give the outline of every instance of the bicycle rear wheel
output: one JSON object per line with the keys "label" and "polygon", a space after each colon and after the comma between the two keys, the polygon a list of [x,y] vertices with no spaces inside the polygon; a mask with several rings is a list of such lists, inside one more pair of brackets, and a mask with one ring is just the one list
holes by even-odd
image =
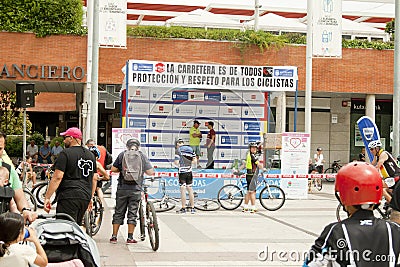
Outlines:
{"label": "bicycle rear wheel", "polygon": [[259,200],[261,204],[264,208],[268,210],[273,211],[280,209],[283,205],[285,201],[285,194],[283,190],[278,186],[274,185],[266,185],[262,190],[259,195]]}
{"label": "bicycle rear wheel", "polygon": [[145,233],[145,226],[146,228],[144,214],[142,203],[140,200],[139,205],[139,219],[140,233],[140,237],[141,241],[144,241],[145,239],[146,234]]}
{"label": "bicycle rear wheel", "polygon": [[[37,193],[35,194],[38,206],[38,207],[43,208],[44,206],[45,196],[47,191],[48,185],[48,183],[46,182],[44,183],[43,183],[38,186],[37,187],[35,191]],[[52,205],[56,203],[56,196],[54,193],[50,199]]]}
{"label": "bicycle rear wheel", "polygon": [[93,236],[97,234],[100,229],[102,222],[104,209],[101,201],[99,197],[97,196],[95,196],[93,200],[93,207],[90,213],[90,220],[92,228],[92,234]]}
{"label": "bicycle rear wheel", "polygon": [[[326,169],[324,173],[325,174],[332,174],[337,173],[337,170],[335,168],[329,167],[331,168]],[[324,178],[326,181],[330,182],[334,182],[335,180],[335,178]]]}
{"label": "bicycle rear wheel", "polygon": [[152,201],[154,207],[156,212],[163,212],[171,210],[175,208],[176,205],[173,200],[172,202],[170,199],[162,199],[160,200]]}
{"label": "bicycle rear wheel", "polygon": [[201,210],[204,211],[214,211],[218,210],[221,206],[219,202],[215,200],[211,199],[196,199],[194,205],[195,209]]}
{"label": "bicycle rear wheel", "polygon": [[218,192],[218,201],[223,208],[227,210],[232,210],[236,209],[242,204],[243,200],[243,193],[241,189],[236,185],[232,184],[230,184],[223,186]]}
{"label": "bicycle rear wheel", "polygon": [[147,220],[147,228],[149,236],[151,246],[153,250],[153,251],[157,251],[159,247],[159,230],[156,212],[152,203],[151,202],[147,202],[146,214]]}
{"label": "bicycle rear wheel", "polygon": [[32,211],[36,211],[37,209],[37,202],[34,196],[30,191],[29,189],[24,188],[23,191],[25,197],[27,201],[29,207]]}

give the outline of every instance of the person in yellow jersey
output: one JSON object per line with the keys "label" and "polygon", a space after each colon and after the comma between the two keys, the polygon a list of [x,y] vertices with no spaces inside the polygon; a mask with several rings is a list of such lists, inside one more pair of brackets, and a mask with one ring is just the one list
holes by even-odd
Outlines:
{"label": "person in yellow jersey", "polygon": [[189,146],[192,147],[193,150],[196,155],[197,163],[198,164],[197,168],[201,168],[200,164],[199,159],[201,153],[200,150],[200,144],[202,136],[201,132],[199,128],[200,124],[200,122],[196,120],[194,120],[193,123],[194,123],[192,127],[190,128],[189,133]]}
{"label": "person in yellow jersey", "polygon": [[382,144],[380,140],[375,140],[368,143],[368,147],[373,155],[374,157],[370,164],[374,165],[376,169],[377,168],[385,182],[383,184],[383,194],[389,204],[391,200],[391,196],[388,192],[388,189],[394,189],[395,184],[391,184],[385,179],[389,178],[393,178],[393,182],[397,183],[399,179],[400,173],[400,168],[397,164],[396,159],[388,152],[381,148]]}
{"label": "person in yellow jersey", "polygon": [[[257,157],[257,152],[258,144],[254,142],[249,142],[249,150],[246,157],[246,166],[247,172],[246,176],[247,186],[247,192],[245,196],[244,207],[242,212],[250,211],[248,212],[253,213],[257,211],[255,206],[256,194],[256,183],[258,174],[257,171],[257,167],[262,168],[262,166],[259,161]],[[250,200],[251,206],[248,206]]]}

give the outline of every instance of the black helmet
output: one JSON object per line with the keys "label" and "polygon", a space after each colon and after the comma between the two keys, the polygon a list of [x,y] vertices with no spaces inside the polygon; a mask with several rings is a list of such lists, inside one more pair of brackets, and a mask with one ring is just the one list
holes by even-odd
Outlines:
{"label": "black helmet", "polygon": [[94,154],[96,158],[100,158],[101,156],[99,149],[98,150],[97,146],[91,146],[90,148],[89,146],[89,151],[90,151]]}
{"label": "black helmet", "polygon": [[139,148],[140,146],[140,141],[136,138],[132,138],[128,140],[126,144],[126,146],[128,149],[132,149],[133,146],[136,146],[134,147]]}
{"label": "black helmet", "polygon": [[320,146],[319,148],[318,146],[317,151],[322,151],[323,150]]}
{"label": "black helmet", "polygon": [[249,142],[248,146],[249,148],[254,147],[258,147],[258,146],[257,142]]}

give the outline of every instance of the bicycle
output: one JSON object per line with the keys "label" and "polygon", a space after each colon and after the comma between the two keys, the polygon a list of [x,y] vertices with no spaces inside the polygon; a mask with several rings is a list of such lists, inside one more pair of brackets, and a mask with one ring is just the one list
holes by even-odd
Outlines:
{"label": "bicycle", "polygon": [[[258,198],[261,204],[266,210],[273,211],[280,209],[284,205],[285,199],[285,194],[283,190],[278,186],[269,184],[264,177],[260,176],[257,178],[256,190],[260,188],[264,185],[259,194]],[[223,186],[218,192],[218,200],[222,207],[227,210],[234,210],[238,208],[243,202],[246,189],[247,183],[245,179],[241,179],[239,184],[228,184]]]}
{"label": "bicycle", "polygon": [[[36,199],[33,194],[29,189],[27,185],[26,179],[25,175],[26,176],[25,168],[23,168],[22,173],[22,187],[24,195],[25,198],[29,207],[32,211],[36,211],[38,206]],[[35,185],[35,187],[31,189],[33,190],[37,187]]]}
{"label": "bicycle", "polygon": [[[147,190],[149,185],[145,184],[144,183],[142,191],[142,196],[139,205],[139,213],[140,235],[141,233],[140,239],[144,242],[146,235],[145,230],[146,226],[149,236],[149,240],[153,251],[157,251],[159,247],[159,229],[157,217],[155,209],[152,202],[148,200],[148,194]],[[148,180],[152,182],[157,178],[155,177],[144,178],[145,181]]]}
{"label": "bicycle", "polygon": [[322,178],[318,177],[314,177],[316,178],[310,178],[308,182],[308,191],[311,192],[312,187],[314,187],[319,191],[323,190],[322,189]]}
{"label": "bicycle", "polygon": [[[379,214],[376,214],[375,212],[375,216],[378,215],[377,217],[385,220],[389,220],[390,218],[391,210],[385,200],[383,199],[382,203],[381,204],[376,206],[374,210],[375,211]],[[339,203],[336,209],[336,217],[338,221],[339,222],[340,222],[348,217],[348,215],[343,206],[341,203]],[[383,204],[383,208],[381,210],[380,206]]]}
{"label": "bicycle", "polygon": [[100,198],[97,194],[97,189],[92,199],[93,204],[92,208],[89,212],[89,210],[86,211],[84,216],[83,223],[85,227],[85,230],[88,235],[92,237],[97,234],[100,229],[102,222],[104,210],[101,199]]}
{"label": "bicycle", "polygon": [[[166,193],[166,184],[165,186],[166,181],[161,179],[160,183],[161,187],[161,191],[163,195],[161,199],[153,201],[153,204],[155,208],[156,212],[162,212],[169,211],[173,209],[174,209],[177,204],[181,203],[181,199],[180,198],[176,198],[171,196]],[[198,198],[198,194],[194,191],[194,198],[195,196],[194,204],[194,208],[199,210],[206,211],[214,211],[218,210],[221,206],[219,202],[215,200],[206,198]]]}
{"label": "bicycle", "polygon": [[[42,182],[38,184],[33,188],[31,192],[35,195],[38,205],[38,207],[43,208],[44,206],[45,196],[51,179],[54,172],[51,168],[48,168],[46,171],[46,181]],[[51,204],[54,205],[57,201],[55,195],[56,194],[53,194],[50,200],[51,200]]]}
{"label": "bicycle", "polygon": [[[326,174],[330,174],[337,173],[342,166],[342,165],[339,164],[340,160],[334,160],[334,161],[331,165],[331,167],[325,170],[324,173]],[[335,178],[323,178],[327,181],[330,182],[334,182],[335,180]]]}

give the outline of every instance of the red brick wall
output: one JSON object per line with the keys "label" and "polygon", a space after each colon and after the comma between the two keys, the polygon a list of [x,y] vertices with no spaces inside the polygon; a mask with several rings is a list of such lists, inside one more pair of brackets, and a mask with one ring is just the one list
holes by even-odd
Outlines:
{"label": "red brick wall", "polygon": [[[222,64],[249,65],[286,65],[297,66],[299,71],[299,90],[305,90],[306,51],[305,46],[287,46],[281,49],[271,48],[261,53],[257,47],[245,48],[242,54],[235,43],[225,42],[194,40],[160,40],[148,38],[127,38],[127,49],[100,48],[99,83],[119,84],[123,82],[123,75],[121,69],[125,64],[126,60],[131,59],[153,60],[179,62],[202,62]],[[313,59],[313,91],[330,92],[368,93],[375,94],[393,94],[393,79],[394,50],[388,50],[382,51],[366,49],[343,49],[343,59]],[[36,38],[33,34],[13,33],[0,33],[0,52],[1,66],[14,64],[33,64],[40,65],[44,64],[74,66],[86,66],[86,37],[72,36],[54,36],[43,38]]]}

